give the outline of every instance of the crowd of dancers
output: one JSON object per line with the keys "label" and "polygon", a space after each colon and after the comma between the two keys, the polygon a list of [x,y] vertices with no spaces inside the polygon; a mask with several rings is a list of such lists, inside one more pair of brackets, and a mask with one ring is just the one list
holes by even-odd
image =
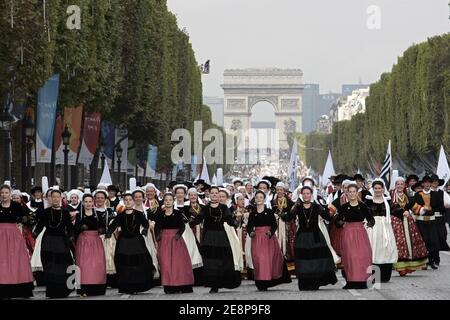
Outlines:
{"label": "crowd of dancers", "polygon": [[[81,188],[63,192],[58,186],[48,187],[44,176],[42,186],[32,187],[31,196],[6,184],[0,186],[0,298],[27,298],[32,296],[35,285],[46,287],[46,298],[63,298],[75,291],[83,297],[105,295],[107,287],[116,288],[119,293],[133,294],[146,291],[162,285],[166,294],[192,292],[195,286],[209,287],[212,294],[223,288],[234,289],[240,286],[242,279],[253,280],[259,292],[290,281],[296,276],[299,290],[316,290],[320,287],[338,283],[336,274],[340,268],[346,283],[344,289],[366,289],[376,274],[382,282],[390,282],[393,270],[403,276],[421,269],[438,269],[440,262],[439,251],[449,251],[445,214],[450,205],[450,195],[441,187],[445,182],[435,175],[398,177],[393,190],[388,190],[381,179],[366,181],[360,173],[352,177],[340,174],[331,177],[332,185],[326,191],[319,189],[313,177],[304,177],[297,189],[291,190],[281,181],[274,177],[264,177],[255,185],[244,179],[234,179],[231,183],[220,186],[212,186],[202,180],[180,183],[173,182],[163,191],[151,183],[141,187],[132,185],[129,191],[120,192],[114,185],[99,184],[94,191]],[[78,275],[71,281],[72,270]]]}

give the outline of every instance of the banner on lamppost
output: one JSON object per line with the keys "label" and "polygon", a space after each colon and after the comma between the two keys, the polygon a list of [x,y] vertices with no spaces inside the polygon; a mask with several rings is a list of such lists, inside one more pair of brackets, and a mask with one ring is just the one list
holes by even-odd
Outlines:
{"label": "banner on lamppost", "polygon": [[93,113],[89,115],[86,115],[84,121],[83,136],[83,140],[80,152],[79,154],[78,163],[83,164],[87,166],[91,165],[93,159],[99,142],[100,127],[101,117],[100,113]]}
{"label": "banner on lamppost", "polygon": [[44,86],[39,89],[38,94],[37,108],[36,129],[36,163],[50,163],[52,151],[55,125],[56,113],[59,88],[59,74],[55,74],[48,80]]}
{"label": "banner on lamppost", "polygon": [[[101,128],[101,140],[104,145],[104,149],[105,161],[108,165],[110,167],[111,167],[112,161],[114,155],[115,135],[115,124],[112,123],[107,121],[102,121]],[[99,161],[99,168],[101,168],[101,161]]]}
{"label": "banner on lamppost", "polygon": [[157,146],[151,145],[148,146],[147,164],[147,168],[146,173],[147,177],[151,177],[152,178],[156,177],[156,172],[157,158],[158,150]]}
{"label": "banner on lamppost", "polygon": [[[64,147],[61,135],[63,131],[65,126],[67,126],[70,133],[71,133],[69,146],[68,161],[68,165],[75,165],[76,163],[78,152],[80,147],[81,137],[81,129],[83,110],[83,105],[78,107],[74,108],[65,107],[63,119],[62,123],[57,122],[57,126],[55,132],[54,148],[55,150],[55,164],[64,164],[64,155],[63,151]],[[61,130],[61,132],[57,131]]]}

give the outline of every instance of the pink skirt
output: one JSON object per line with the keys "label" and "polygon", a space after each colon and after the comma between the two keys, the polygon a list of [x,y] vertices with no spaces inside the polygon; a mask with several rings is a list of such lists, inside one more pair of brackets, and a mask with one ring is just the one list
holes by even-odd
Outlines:
{"label": "pink skirt", "polygon": [[106,261],[104,249],[102,241],[97,231],[84,231],[78,237],[76,245],[76,265],[80,268],[81,274],[81,284],[84,285],[106,284]]}
{"label": "pink skirt", "polygon": [[158,246],[158,260],[160,268],[161,278],[161,284],[164,286],[190,286],[194,284],[194,278],[191,260],[190,256],[183,238],[176,240],[175,236],[179,229],[165,229],[161,231],[161,239]]}
{"label": "pink skirt", "polygon": [[27,283],[32,283],[34,280],[31,268],[30,259],[25,241],[16,223],[0,223],[0,285],[22,284]]}
{"label": "pink skirt", "polygon": [[254,269],[254,276],[255,280],[272,280],[281,278],[283,274],[283,265],[284,261],[280,246],[276,236],[274,235],[270,238],[265,234],[272,229],[268,227],[255,227],[255,235],[251,241],[251,252]]}
{"label": "pink skirt", "polygon": [[343,268],[346,275],[347,281],[356,282],[362,282],[367,280],[371,274],[371,270],[368,268],[372,266],[372,251],[367,232],[362,222],[351,222],[353,223],[346,222],[343,228],[341,236],[341,256]]}

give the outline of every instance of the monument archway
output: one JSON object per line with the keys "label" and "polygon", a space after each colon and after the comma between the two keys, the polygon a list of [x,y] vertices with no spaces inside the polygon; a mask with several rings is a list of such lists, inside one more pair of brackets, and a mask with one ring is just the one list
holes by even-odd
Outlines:
{"label": "monument archway", "polygon": [[251,116],[253,108],[257,103],[263,101],[268,102],[274,107],[275,115],[275,127],[278,131],[279,137],[279,145],[280,149],[288,149],[287,134],[291,132],[302,132],[302,98],[304,87],[302,79],[304,73],[299,69],[287,69],[267,68],[265,69],[230,69],[224,71],[224,81],[221,87],[224,91],[224,129],[230,132],[238,129],[247,130],[251,128]]}

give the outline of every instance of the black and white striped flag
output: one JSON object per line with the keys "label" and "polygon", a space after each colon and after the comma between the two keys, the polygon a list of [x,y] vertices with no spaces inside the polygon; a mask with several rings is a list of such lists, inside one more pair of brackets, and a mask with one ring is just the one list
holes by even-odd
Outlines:
{"label": "black and white striped flag", "polygon": [[392,169],[392,165],[391,146],[391,140],[389,140],[388,149],[383,164],[380,174],[380,178],[385,182],[385,186],[389,189],[390,184]]}

